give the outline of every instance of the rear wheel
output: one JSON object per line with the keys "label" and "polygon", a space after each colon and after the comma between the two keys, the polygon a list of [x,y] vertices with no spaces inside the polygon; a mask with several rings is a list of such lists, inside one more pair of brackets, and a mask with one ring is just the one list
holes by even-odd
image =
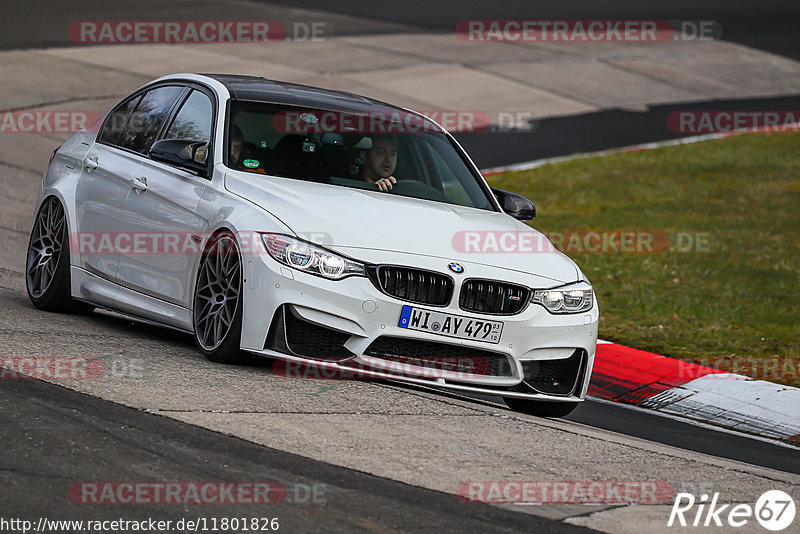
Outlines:
{"label": "rear wheel", "polygon": [[240,346],[242,322],[242,264],[235,236],[228,231],[214,235],[210,240],[200,265],[193,303],[193,319],[195,340],[200,350],[209,360],[219,363],[250,363],[255,359],[241,351]]}
{"label": "rear wheel", "polygon": [[58,312],[87,313],[93,310],[92,306],[74,300],[71,296],[70,270],[67,222],[62,203],[55,197],[49,197],[42,204],[36,217],[29,242],[26,265],[26,286],[29,299],[37,308],[47,311]]}
{"label": "rear wheel", "polygon": [[508,397],[504,397],[505,403],[511,410],[531,415],[542,417],[550,417],[555,418],[568,416],[576,408],[578,403],[572,402],[561,402],[539,401]]}

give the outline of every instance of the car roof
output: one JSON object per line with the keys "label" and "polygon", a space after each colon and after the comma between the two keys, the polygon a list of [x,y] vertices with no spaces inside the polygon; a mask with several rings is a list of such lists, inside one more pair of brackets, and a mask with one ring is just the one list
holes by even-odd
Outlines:
{"label": "car roof", "polygon": [[[369,112],[380,112],[389,114],[393,112],[409,113],[407,109],[363,96],[344,91],[333,90],[287,82],[271,80],[262,77],[239,75],[217,74],[201,74],[222,83],[229,92],[233,100],[282,104],[319,109],[326,109],[340,111]],[[437,124],[436,129],[441,130]]]}

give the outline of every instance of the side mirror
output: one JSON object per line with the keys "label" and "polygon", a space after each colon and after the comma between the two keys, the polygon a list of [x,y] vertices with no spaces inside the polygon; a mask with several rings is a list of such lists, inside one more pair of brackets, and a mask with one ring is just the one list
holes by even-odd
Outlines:
{"label": "side mirror", "polygon": [[516,219],[523,221],[528,220],[533,220],[536,216],[536,209],[534,204],[530,200],[519,194],[493,188],[492,190],[502,207],[503,211]]}
{"label": "side mirror", "polygon": [[208,173],[207,167],[208,147],[208,143],[184,140],[167,139],[158,141],[152,145],[149,151],[149,155],[151,159],[195,171],[201,176],[207,177]]}

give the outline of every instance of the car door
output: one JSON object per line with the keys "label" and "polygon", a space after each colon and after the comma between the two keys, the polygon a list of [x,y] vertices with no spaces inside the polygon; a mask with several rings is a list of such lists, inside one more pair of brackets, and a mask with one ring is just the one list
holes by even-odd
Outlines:
{"label": "car door", "polygon": [[[209,181],[192,170],[147,158],[139,170],[140,186],[129,195],[122,216],[126,227],[137,235],[156,236],[145,240],[150,248],[144,253],[121,254],[117,274],[117,283],[175,304],[190,307],[192,274],[199,258],[192,239],[198,229],[203,228],[202,220],[194,213]],[[207,154],[213,154],[210,144],[213,135],[214,105],[211,93],[195,86],[183,94],[160,138],[209,143]]]}
{"label": "car door", "polygon": [[119,104],[107,117],[95,141],[87,152],[82,162],[83,169],[76,188],[76,209],[77,227],[71,241],[71,246],[78,246],[81,267],[86,270],[109,280],[115,280],[119,257],[119,252],[114,243],[124,228],[119,216],[123,209],[131,186],[130,181],[136,174],[142,162],[137,155],[120,147],[119,142],[134,110],[140,102],[142,95],[138,94]]}

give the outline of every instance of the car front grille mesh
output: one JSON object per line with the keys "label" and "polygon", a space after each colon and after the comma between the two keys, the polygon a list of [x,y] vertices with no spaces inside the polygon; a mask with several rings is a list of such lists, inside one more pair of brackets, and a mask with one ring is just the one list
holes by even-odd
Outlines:
{"label": "car front grille mesh", "polygon": [[318,360],[344,360],[355,356],[352,352],[346,349],[344,345],[349,340],[350,335],[304,320],[288,305],[281,305],[275,313],[263,348],[297,356]]}
{"label": "car front grille mesh", "polygon": [[581,369],[587,352],[581,349],[576,349],[570,357],[565,359],[521,361],[524,377],[524,382],[539,393],[558,395],[567,395],[573,392],[581,375]]}
{"label": "car front grille mesh", "polygon": [[373,341],[365,351],[364,356],[395,362],[403,366],[412,366],[460,373],[466,375],[507,377],[512,375],[509,359],[504,355],[488,351],[450,344],[388,336],[382,336]]}
{"label": "car front grille mesh", "polygon": [[452,297],[454,285],[452,279],[445,275],[429,271],[395,266],[388,266],[384,265],[370,270],[370,279],[381,291],[399,299],[415,303],[442,306],[447,305]]}
{"label": "car front grille mesh", "polygon": [[518,313],[526,307],[530,298],[530,290],[526,287],[499,281],[473,279],[465,281],[462,286],[459,298],[459,307],[464,310],[473,312],[503,315],[510,315]]}

